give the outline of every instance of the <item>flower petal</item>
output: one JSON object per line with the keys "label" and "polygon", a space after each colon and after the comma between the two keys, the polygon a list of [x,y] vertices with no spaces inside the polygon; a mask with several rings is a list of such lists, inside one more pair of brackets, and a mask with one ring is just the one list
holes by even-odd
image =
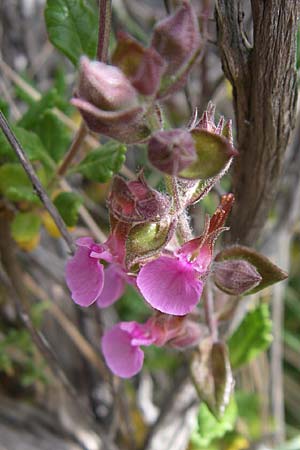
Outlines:
{"label": "flower petal", "polygon": [[102,351],[107,365],[114,374],[124,378],[129,378],[137,374],[142,368],[144,357],[143,351],[137,346],[132,345],[132,338],[130,333],[121,329],[121,324],[117,324],[105,333],[102,339]]}
{"label": "flower petal", "polygon": [[112,263],[111,265],[104,269],[104,284],[103,289],[100,295],[97,299],[97,306],[100,308],[104,308],[109,306],[119,299],[122,295],[124,291],[125,287],[125,280],[116,269]]}
{"label": "flower petal", "polygon": [[72,294],[72,298],[74,302],[82,306],[87,307],[96,301],[102,291],[104,282],[103,267],[98,261],[97,259],[90,257],[90,249],[88,245],[85,245],[78,248],[74,257],[66,263],[66,282]]}
{"label": "flower petal", "polygon": [[146,264],[141,270],[137,278],[137,285],[148,303],[154,308],[162,312],[173,315],[186,315],[193,309],[200,299],[204,283],[196,278],[197,274],[190,263],[182,261],[176,258],[163,256]]}

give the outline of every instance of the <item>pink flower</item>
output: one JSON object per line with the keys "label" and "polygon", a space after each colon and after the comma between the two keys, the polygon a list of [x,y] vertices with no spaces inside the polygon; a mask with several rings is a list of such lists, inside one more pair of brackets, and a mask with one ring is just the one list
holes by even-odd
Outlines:
{"label": "pink flower", "polygon": [[121,322],[115,325],[105,333],[102,339],[102,349],[106,363],[113,373],[123,378],[128,378],[137,374],[142,368],[144,357],[144,353],[139,346],[147,346],[154,344],[158,346],[162,346],[169,342],[171,346],[178,348],[185,348],[198,344],[201,334],[201,329],[197,324],[188,319],[163,315],[159,314],[151,318],[144,324],[140,324],[136,322]]}
{"label": "pink flower", "polygon": [[123,378],[128,378],[133,376],[141,370],[144,358],[144,354],[139,345],[150,345],[154,342],[155,338],[152,337],[146,327],[135,322],[122,322],[117,324],[105,333],[102,339],[102,349],[107,365],[113,373]]}
{"label": "pink flower", "polygon": [[154,308],[164,313],[180,316],[185,315],[192,311],[200,299],[203,288],[203,281],[200,279],[201,275],[205,274],[205,270],[201,271],[197,271],[196,264],[193,260],[189,260],[188,255],[175,255],[173,256],[162,256],[146,264],[140,271],[137,278],[137,285],[147,302]]}
{"label": "pink flower", "polygon": [[[74,257],[67,262],[66,269],[66,282],[72,294],[72,298],[75,303],[85,307],[89,306],[95,302],[101,308],[109,306],[121,297],[124,291],[126,279],[126,275],[122,271],[119,264],[115,263],[111,252],[106,244],[100,245],[96,244],[91,237],[80,238],[76,242],[78,248]],[[110,263],[106,269],[98,260],[102,260]]]}
{"label": "pink flower", "polygon": [[154,308],[164,313],[180,316],[186,315],[192,311],[199,301],[201,296],[205,279],[207,276],[212,259],[213,248],[215,241],[218,236],[224,229],[223,225],[230,210],[234,199],[232,193],[222,197],[221,203],[214,214],[207,222],[203,235],[186,243],[170,256],[162,256],[144,265],[137,276],[137,286],[147,302]]}

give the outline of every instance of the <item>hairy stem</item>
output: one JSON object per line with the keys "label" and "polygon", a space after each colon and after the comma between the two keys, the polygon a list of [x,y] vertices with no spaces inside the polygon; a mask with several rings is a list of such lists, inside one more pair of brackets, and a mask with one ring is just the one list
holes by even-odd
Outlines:
{"label": "hairy stem", "polygon": [[204,305],[205,316],[206,320],[213,342],[217,342],[218,340],[218,331],[217,320],[214,311],[214,302],[212,289],[210,284],[209,281],[207,281],[204,288],[204,293],[203,297]]}
{"label": "hairy stem", "polygon": [[[64,176],[68,169],[70,165],[79,151],[83,143],[88,132],[87,128],[84,122],[82,122],[79,129],[77,131],[70,147],[65,156],[63,160],[59,166],[56,173],[53,178],[53,180],[57,178],[57,177],[61,177]],[[51,181],[50,184],[52,183]]]}
{"label": "hairy stem", "polygon": [[112,9],[111,0],[100,0],[99,5],[99,25],[98,40],[97,57],[99,61],[107,62],[109,45],[109,41],[111,26],[111,21]]}

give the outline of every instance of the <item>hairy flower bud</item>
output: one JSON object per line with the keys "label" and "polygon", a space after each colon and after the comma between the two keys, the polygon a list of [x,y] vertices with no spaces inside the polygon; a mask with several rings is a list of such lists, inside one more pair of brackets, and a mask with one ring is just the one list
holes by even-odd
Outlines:
{"label": "hairy flower bud", "polygon": [[216,262],[214,266],[214,279],[217,286],[223,291],[231,295],[239,295],[245,293],[251,289],[255,287],[261,282],[262,278],[261,276],[254,266],[248,262],[244,260],[225,260],[221,262]]}
{"label": "hairy flower bud", "polygon": [[158,89],[160,84],[161,78],[165,68],[165,63],[163,59],[155,49],[151,48],[145,50],[144,54],[136,74],[132,81],[133,86],[137,89],[138,92],[144,95],[153,95]]}
{"label": "hairy flower bud", "polygon": [[[81,57],[81,65],[79,83],[75,96],[70,102],[78,108],[84,119],[87,125],[92,131],[100,133],[119,140],[125,143],[142,142],[151,132],[147,125],[144,108],[139,105],[138,94],[124,74],[119,68],[96,61],[89,61],[87,57]],[[148,110],[148,114],[156,115]]]}
{"label": "hairy flower bud", "polygon": [[180,172],[196,161],[197,157],[194,141],[191,135],[187,130],[179,129],[156,132],[151,138],[148,145],[148,154],[150,162],[159,170],[170,175],[176,176]]}
{"label": "hairy flower bud", "polygon": [[184,1],[181,7],[172,15],[164,19],[157,24],[154,30],[151,46],[164,58],[167,63],[166,75],[172,75],[176,72],[189,60],[200,43],[200,37],[197,17],[192,6],[188,1]]}
{"label": "hairy flower bud", "polygon": [[232,161],[233,157],[239,155],[233,145],[231,120],[225,121],[222,116],[216,125],[214,116],[215,110],[215,106],[210,102],[207,109],[199,120],[194,119],[190,128],[190,132],[194,140],[197,157],[195,162],[180,172],[178,176],[189,179],[208,179],[216,176],[216,181],[227,171]]}
{"label": "hairy flower bud", "polygon": [[132,181],[126,182],[121,176],[115,176],[113,180],[110,195],[109,193],[108,203],[111,213],[119,220],[130,223],[142,223],[150,221],[158,221],[167,214],[170,208],[170,199],[166,196],[148,186],[142,175],[140,175],[136,181]]}
{"label": "hairy flower bud", "polygon": [[108,111],[113,111],[127,109],[138,105],[137,94],[129,81],[119,68],[97,61],[91,61],[86,57],[82,57],[80,63],[81,64],[78,91],[78,97],[91,103],[98,108]]}

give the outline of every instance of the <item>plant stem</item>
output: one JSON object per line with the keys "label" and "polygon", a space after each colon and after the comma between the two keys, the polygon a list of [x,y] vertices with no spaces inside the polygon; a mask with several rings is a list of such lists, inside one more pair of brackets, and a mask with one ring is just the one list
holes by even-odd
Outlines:
{"label": "plant stem", "polygon": [[55,178],[64,176],[68,168],[77,154],[82,144],[83,143],[88,132],[87,128],[84,122],[82,122],[79,128],[76,133],[71,145],[66,155],[61,163],[58,168],[56,173],[53,178],[54,180]]}
{"label": "plant stem", "polygon": [[70,249],[71,253],[74,253],[75,248],[73,240],[66,227],[60,215],[41,184],[40,180],[38,178],[32,165],[28,159],[24,151],[10,127],[1,111],[0,112],[0,126],[9,143],[16,154],[25,171],[29,178],[37,194],[41,200],[47,210],[53,219],[61,234]]}
{"label": "plant stem", "polygon": [[213,294],[211,286],[209,282],[209,280],[208,279],[204,287],[204,296],[203,294],[204,306],[205,316],[206,320],[213,342],[217,342],[218,340],[218,333],[217,320],[214,313],[214,307]]}
{"label": "plant stem", "polygon": [[[109,44],[109,40],[111,25],[111,0],[100,0],[99,5],[99,25],[98,40],[97,57],[99,61],[107,62]],[[79,151],[88,133],[87,127],[84,122],[82,122],[65,157],[60,165],[54,178],[64,176],[68,168]]]}
{"label": "plant stem", "polygon": [[164,6],[167,14],[169,15],[171,13],[171,9],[169,4],[169,0],[164,0]]}
{"label": "plant stem", "polygon": [[98,38],[97,59],[100,61],[106,62],[107,60],[109,45],[109,39],[110,35],[111,23],[112,9],[111,0],[99,0],[99,27]]}
{"label": "plant stem", "polygon": [[179,193],[177,178],[175,177],[171,177],[171,190],[174,200],[176,212],[178,219],[178,232],[181,243],[183,243],[189,240],[193,237],[192,233],[187,216],[183,208],[181,200],[180,191]]}

